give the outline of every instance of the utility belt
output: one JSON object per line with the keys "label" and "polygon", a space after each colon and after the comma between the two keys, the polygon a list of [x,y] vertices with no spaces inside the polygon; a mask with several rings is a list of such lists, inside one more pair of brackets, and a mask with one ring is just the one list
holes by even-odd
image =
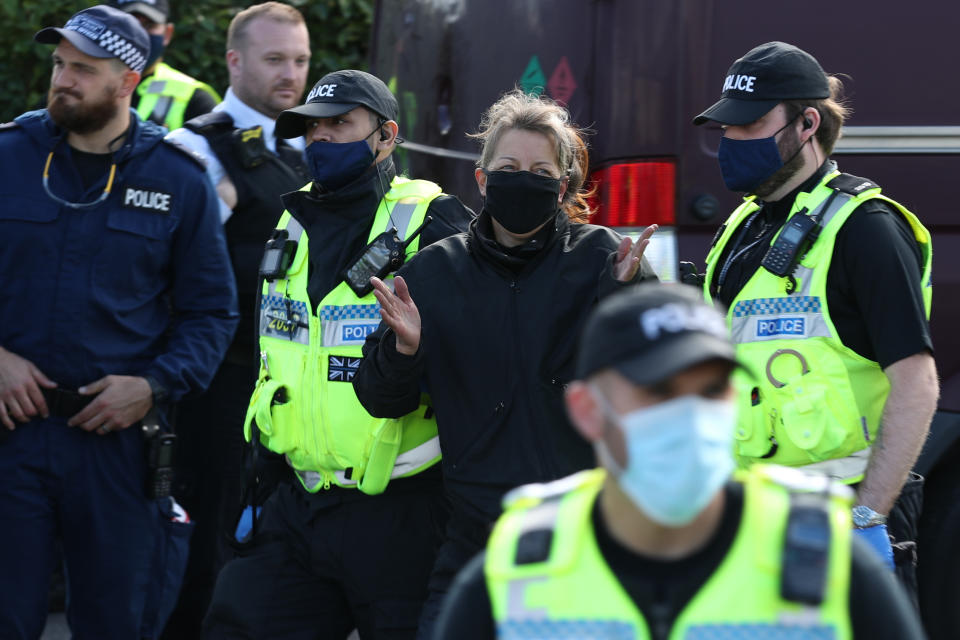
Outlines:
{"label": "utility belt", "polygon": [[[152,407],[142,421],[129,427],[129,429],[141,428],[143,439],[144,455],[146,471],[144,481],[144,494],[149,499],[167,498],[172,495],[172,487],[175,473],[174,464],[174,452],[176,444],[176,435],[161,429],[156,407]],[[50,389],[42,387],[41,391],[50,414],[62,418],[70,418],[79,413],[95,399],[97,395],[83,395],[76,391],[58,388]]]}
{"label": "utility belt", "polygon": [[84,409],[97,396],[93,395],[83,395],[76,391],[66,389],[56,388],[50,389],[41,387],[41,391],[50,414],[58,417],[69,418],[75,415]]}

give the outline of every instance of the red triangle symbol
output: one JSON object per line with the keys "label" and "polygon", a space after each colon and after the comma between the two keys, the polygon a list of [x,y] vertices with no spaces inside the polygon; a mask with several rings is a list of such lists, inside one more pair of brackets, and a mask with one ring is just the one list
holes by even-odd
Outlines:
{"label": "red triangle symbol", "polygon": [[547,88],[550,95],[553,99],[565,106],[569,101],[578,86],[574,78],[566,56],[563,56],[555,68],[548,81]]}

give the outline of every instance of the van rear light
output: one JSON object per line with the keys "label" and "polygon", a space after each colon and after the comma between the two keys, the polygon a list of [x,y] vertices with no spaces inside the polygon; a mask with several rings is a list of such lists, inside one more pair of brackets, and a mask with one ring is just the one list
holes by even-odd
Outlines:
{"label": "van rear light", "polygon": [[597,189],[591,203],[597,212],[591,219],[591,223],[614,227],[643,227],[653,224],[672,226],[675,222],[676,167],[673,161],[656,160],[614,164],[595,171],[590,175]]}

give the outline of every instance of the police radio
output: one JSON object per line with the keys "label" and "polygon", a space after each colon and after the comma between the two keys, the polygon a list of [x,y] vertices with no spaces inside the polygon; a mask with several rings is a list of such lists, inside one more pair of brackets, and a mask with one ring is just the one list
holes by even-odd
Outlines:
{"label": "police radio", "polygon": [[271,281],[285,277],[294,257],[298,242],[288,239],[289,235],[287,229],[275,229],[272,236],[266,245],[259,269],[259,277],[265,280]]}
{"label": "police radio", "polygon": [[144,478],[144,491],[147,499],[153,499],[169,497],[172,493],[172,486],[175,472],[174,463],[174,453],[176,445],[176,436],[171,433],[165,433],[161,431],[157,411],[153,406],[142,420],[141,427],[143,436],[144,452],[146,472]]}
{"label": "police radio", "polygon": [[819,235],[820,227],[819,221],[805,214],[804,210],[799,212],[788,220],[782,231],[764,256],[761,265],[775,275],[783,277],[791,275],[796,265]]}
{"label": "police radio", "polygon": [[344,280],[357,296],[362,298],[367,295],[373,290],[373,286],[370,282],[371,277],[383,278],[399,269],[404,264],[406,247],[413,241],[432,220],[432,216],[427,216],[422,224],[405,240],[401,241],[398,235],[398,231],[395,227],[382,233],[372,240],[351,263],[344,275]]}

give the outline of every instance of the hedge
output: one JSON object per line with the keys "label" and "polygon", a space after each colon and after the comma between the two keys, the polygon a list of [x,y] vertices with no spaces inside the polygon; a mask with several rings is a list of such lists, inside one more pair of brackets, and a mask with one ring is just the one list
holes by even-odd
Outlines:
{"label": "hedge", "polygon": [[[33,33],[45,26],[62,26],[69,16],[92,3],[70,0],[0,0],[0,23],[6,25],[5,46],[0,47],[4,58],[0,63],[0,122],[7,121],[41,104],[49,86],[51,47],[32,42]],[[222,93],[229,84],[224,59],[226,31],[232,17],[248,5],[229,0],[171,0],[171,19],[176,25],[175,35],[163,59],[176,68],[210,84]],[[341,68],[367,68],[367,55],[375,0],[290,0],[289,4],[295,6],[304,14],[311,37],[312,58],[307,89],[327,71]]]}

